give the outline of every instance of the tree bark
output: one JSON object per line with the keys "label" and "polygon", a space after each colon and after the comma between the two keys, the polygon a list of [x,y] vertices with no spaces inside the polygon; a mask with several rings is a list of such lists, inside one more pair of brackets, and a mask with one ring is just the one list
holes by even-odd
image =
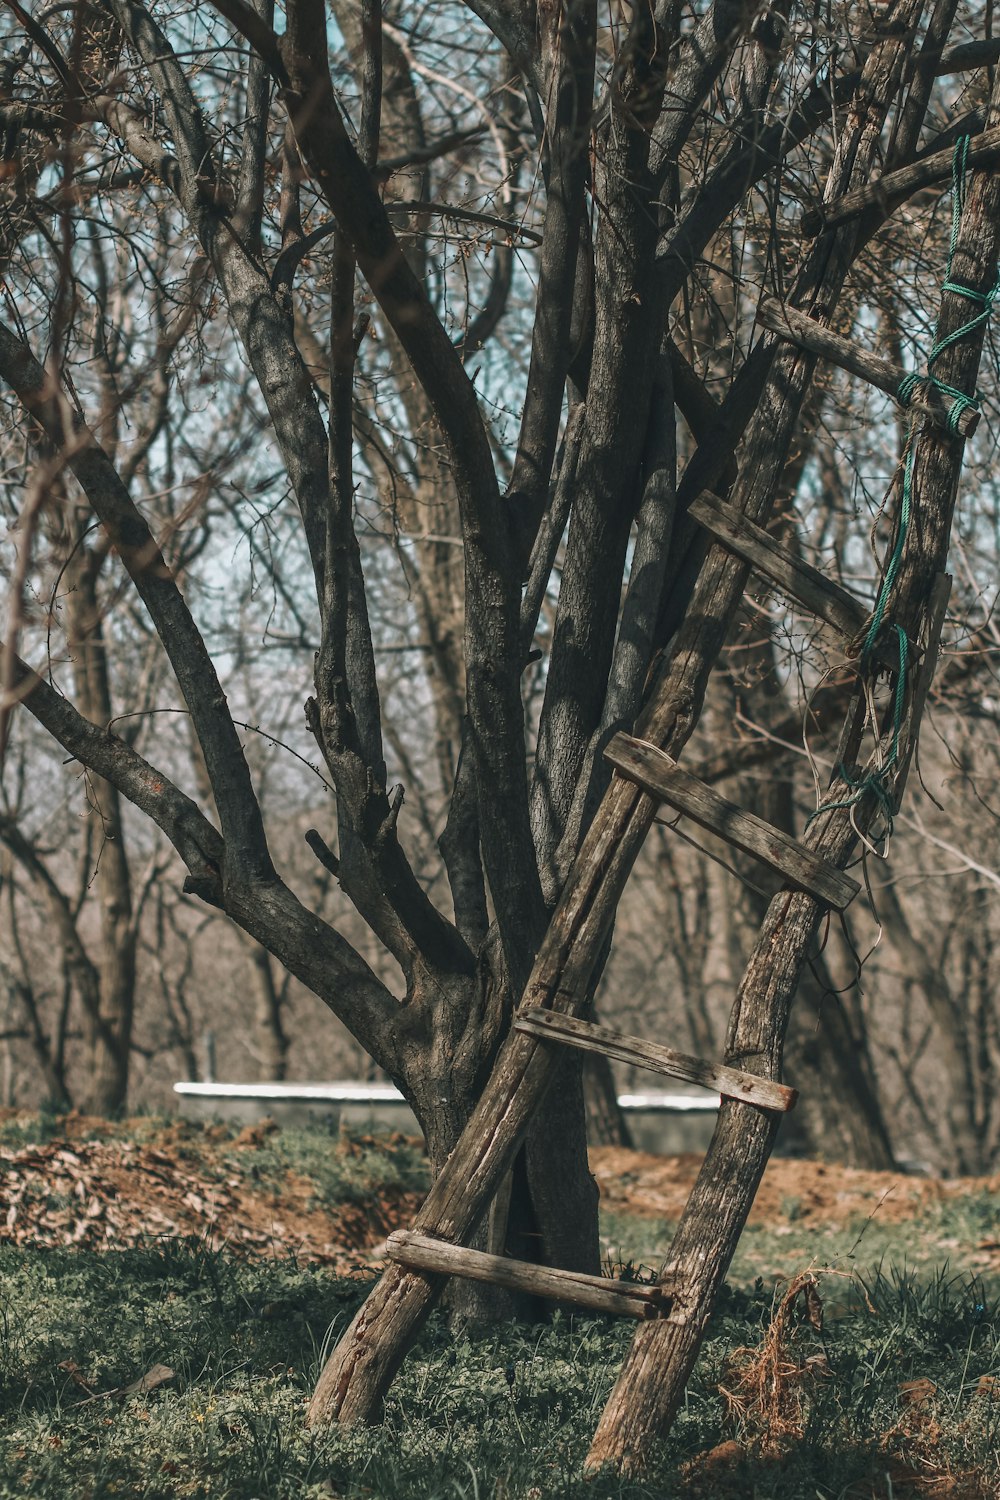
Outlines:
{"label": "tree bark", "polygon": [[[638,1332],[596,1432],[586,1465],[591,1471],[607,1466],[631,1474],[648,1462],[652,1441],[669,1427],[681,1401],[719,1292],[775,1140],[776,1119],[758,1110],[724,1100],[709,1151],[672,1244],[663,1274],[683,1286],[667,1318]],[[774,1078],[779,1077],[789,1010],[822,910],[809,895],[780,892],[771,903],[734,1006],[725,1056]],[[914,433],[913,490],[917,511],[905,543],[892,603],[894,616],[911,640],[927,646],[935,577],[946,561],[964,446],[958,437],[922,430]],[[978,171],[969,185],[949,282],[985,292],[994,287],[1000,240],[1000,178]],[[854,818],[864,829],[879,809],[870,795],[857,805],[819,813],[803,841],[842,868],[855,844]],[[960,391],[975,390],[984,332],[982,324],[946,349],[935,370],[939,378]],[[939,340],[969,323],[969,302],[949,289],[944,291],[938,325]],[[891,792],[898,807],[917,727],[912,721]],[[844,801],[845,782],[835,777],[829,802]],[[994,90],[990,114],[1000,113],[1000,84]]]}
{"label": "tree bark", "polygon": [[[136,935],[133,917],[132,887],[123,826],[121,798],[116,788],[104,778],[90,775],[86,784],[91,816],[99,821],[94,872],[100,911],[99,962],[99,1007],[97,1015],[85,1012],[88,1052],[88,1081],[79,1101],[88,1113],[113,1117],[126,1106],[136,983]],[[107,631],[97,587],[102,556],[89,548],[80,533],[75,538],[67,573],[67,639],[73,658],[75,696],[82,715],[103,729],[113,718]]]}
{"label": "tree bark", "polygon": [[583,1073],[588,1142],[593,1146],[615,1146],[634,1149],[634,1140],[625,1115],[618,1103],[616,1084],[610,1062],[601,1055],[590,1053],[584,1057]]}

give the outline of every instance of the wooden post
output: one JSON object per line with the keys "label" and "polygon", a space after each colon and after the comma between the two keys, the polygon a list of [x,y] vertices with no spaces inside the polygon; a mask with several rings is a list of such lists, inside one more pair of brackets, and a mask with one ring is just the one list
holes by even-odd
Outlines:
{"label": "wooden post", "polygon": [[[665,1269],[677,1291],[667,1319],[637,1334],[597,1429],[587,1462],[590,1471],[609,1466],[623,1473],[641,1469],[652,1439],[671,1425],[701,1345],[703,1333],[750,1210],[775,1138],[774,1118],[734,1101],[723,1100],[713,1139],[672,1244]],[[941,573],[947,556],[963,452],[963,443],[930,427],[918,433],[913,473],[914,505],[919,508],[920,522],[907,539],[893,600],[894,617],[911,638],[925,641],[925,662],[932,662],[935,615],[943,615]],[[727,1052],[739,1056],[752,1048],[769,1071],[779,1067],[790,1004],[822,910],[811,895],[782,893],[772,901],[739,989],[731,1021]],[[969,184],[952,275],[957,284],[985,290],[993,286],[1000,249],[1000,178],[978,171]],[[879,809],[870,797],[850,808],[834,808],[813,820],[804,842],[833,863],[841,862],[854,842],[853,819],[863,830]],[[975,389],[984,333],[982,326],[944,350],[939,367],[941,379],[963,391]],[[968,323],[968,303],[958,295],[944,291],[938,327],[941,339]],[[1000,78],[991,103],[991,117],[1000,116]],[[918,725],[911,721],[908,730],[911,740]]]}

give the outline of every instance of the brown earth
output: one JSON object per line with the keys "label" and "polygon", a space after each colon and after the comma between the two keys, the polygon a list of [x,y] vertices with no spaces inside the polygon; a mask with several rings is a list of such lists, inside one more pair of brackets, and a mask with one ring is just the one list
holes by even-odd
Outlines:
{"label": "brown earth", "polygon": [[[160,1236],[189,1236],[245,1254],[286,1255],[332,1267],[342,1274],[370,1274],[387,1233],[411,1220],[421,1194],[381,1184],[357,1202],[322,1203],[313,1180],[291,1169],[255,1182],[253,1155],[276,1127],[266,1120],[234,1134],[228,1126],[136,1121],[116,1125],[70,1114],[60,1124],[60,1138],[40,1144],[0,1146],[0,1242],[95,1249],[122,1248]],[[980,1189],[1000,1193],[1000,1177],[948,1180],[855,1170],[811,1161],[774,1159],[768,1167],[749,1221],[775,1226],[786,1221],[792,1204],[798,1227],[851,1221],[878,1211],[880,1220],[902,1222],[948,1196]],[[597,1148],[590,1154],[604,1208],[618,1213],[674,1221],[679,1218],[702,1160],[696,1155],[665,1157],[617,1148]],[[0,1126],[31,1119],[0,1110]],[[1000,1241],[981,1248],[1000,1251]]]}
{"label": "brown earth", "polygon": [[[786,1219],[788,1206],[794,1202],[796,1223],[815,1224],[853,1220],[878,1210],[880,1221],[899,1222],[912,1218],[936,1201],[975,1191],[1000,1192],[1000,1177],[948,1179],[852,1169],[810,1160],[775,1158],[768,1165],[748,1222],[773,1225]],[[590,1154],[591,1167],[600,1186],[602,1207],[620,1213],[678,1220],[703,1159],[696,1154],[667,1157],[610,1147],[593,1149]]]}
{"label": "brown earth", "polygon": [[[365,1201],[318,1205],[316,1184],[298,1172],[285,1170],[279,1183],[253,1181],[253,1154],[276,1128],[271,1121],[248,1127],[235,1136],[225,1127],[177,1123],[150,1130],[149,1120],[116,1125],[71,1115],[61,1125],[61,1139],[35,1145],[0,1147],[0,1241],[42,1247],[73,1246],[88,1249],[118,1249],[145,1243],[159,1236],[194,1237],[212,1248],[225,1247],[239,1254],[282,1256],[292,1253],[300,1260],[331,1266],[341,1275],[369,1274],[372,1260],[390,1230],[410,1221],[422,1195],[382,1186],[366,1195]],[[0,1111],[0,1123],[16,1118],[13,1111]],[[131,1127],[144,1139],[128,1138]]]}
{"label": "brown earth", "polygon": [[[980,1193],[996,1201],[1000,1195],[1000,1175],[948,1179],[899,1173],[858,1170],[811,1160],[774,1158],[768,1165],[748,1221],[779,1236],[792,1236],[783,1255],[771,1247],[772,1270],[784,1273],[809,1260],[809,1230],[834,1232],[876,1218],[880,1225],[901,1224],[923,1217],[939,1202]],[[591,1151],[591,1166],[600,1187],[602,1209],[620,1215],[674,1222],[679,1219],[703,1161],[697,1154],[667,1157],[615,1148],[599,1148]],[[982,1275],[1000,1275],[1000,1213],[994,1231],[962,1248],[968,1268]],[[957,1239],[943,1237],[935,1241],[922,1237],[922,1248],[936,1250],[943,1261],[960,1248]]]}

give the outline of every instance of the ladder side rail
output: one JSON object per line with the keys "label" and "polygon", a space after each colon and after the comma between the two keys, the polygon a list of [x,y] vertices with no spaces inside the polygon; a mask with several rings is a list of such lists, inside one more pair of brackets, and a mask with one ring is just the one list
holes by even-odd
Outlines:
{"label": "ladder side rail", "polygon": [[[609,1465],[621,1471],[635,1469],[653,1437],[668,1429],[679,1406],[710,1316],[772,1149],[776,1128],[773,1117],[724,1099],[709,1150],[676,1233],[665,1269],[677,1283],[678,1295],[659,1337],[637,1334],[595,1434],[586,1465],[593,1470]],[[920,525],[911,529],[892,595],[892,618],[933,657],[934,612],[943,613],[938,582],[947,560],[964,447],[961,439],[929,427],[915,433],[913,489],[920,506]],[[726,1052],[758,1048],[767,1067],[778,1069],[791,1003],[822,912],[809,894],[780,893],[771,902],[737,995]],[[1000,175],[975,172],[968,187],[949,282],[986,292],[994,287],[1000,250]],[[872,796],[852,806],[831,807],[812,820],[805,842],[833,863],[843,862],[855,842],[856,826],[865,832],[880,809]],[[961,391],[975,390],[985,330],[982,324],[946,348],[937,367],[941,379]],[[969,324],[969,301],[945,287],[941,293],[938,339]],[[1000,119],[1000,74],[991,99],[991,117]],[[908,762],[898,767],[892,794],[901,788]],[[910,744],[918,726],[910,722]]]}

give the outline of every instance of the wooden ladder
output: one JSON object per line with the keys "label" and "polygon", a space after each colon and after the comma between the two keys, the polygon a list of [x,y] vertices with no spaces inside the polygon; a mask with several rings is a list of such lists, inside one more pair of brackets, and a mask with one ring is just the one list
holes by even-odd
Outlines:
{"label": "wooden ladder", "polygon": [[[620,731],[608,743],[603,755],[621,778],[646,793],[658,806],[667,805],[724,842],[770,867],[788,889],[808,893],[821,909],[845,910],[859,892],[860,884],[803,843],[726,799],[651,742]],[[674,1303],[674,1277],[662,1274],[655,1285],[644,1286],[547,1267],[481,1251],[412,1229],[391,1233],[385,1245],[389,1260],[415,1271],[479,1281],[605,1314],[648,1320],[668,1316]],[[546,1043],[602,1054],[608,1058],[713,1090],[720,1096],[780,1116],[795,1106],[797,1090],[757,1074],[701,1059],[575,1016],[569,1010],[542,1004],[532,995],[515,1012],[511,1032]],[[711,492],[702,492],[688,512],[719,543],[836,633],[846,650],[859,639],[871,614],[852,594],[796,558],[769,535]],[[890,650],[878,647],[875,654],[880,667],[896,664]],[[572,1004],[575,997],[563,987],[558,999]]]}
{"label": "wooden ladder", "polygon": [[[476,1109],[409,1231],[395,1232],[386,1243],[389,1265],[326,1366],[314,1395],[311,1420],[369,1420],[449,1276],[463,1277],[638,1321],[636,1336],[596,1434],[587,1466],[640,1467],[639,1448],[672,1418],[785,1112],[798,1096],[777,1078],[791,997],[822,914],[845,909],[860,889],[843,868],[878,809],[874,797],[853,798],[835,772],[831,797],[798,840],[734,805],[665,753],[685,687],[679,662],[704,623],[683,624],[673,662],[662,667],[633,735],[617,733],[603,752],[615,773],[577,855],[507,1037]],[[719,1091],[720,1105],[714,1137],[657,1283],[646,1287],[534,1265],[468,1247],[508,1174],[564,1046],[593,1052]],[[663,804],[776,871],[782,888],[771,901],[734,1005],[724,1062],[704,1061],[578,1017],[630,869]],[[712,493],[702,493],[689,512],[712,541],[698,583],[725,600],[719,615],[728,620],[753,569],[837,635],[847,661],[856,659],[871,616],[863,604],[777,543],[763,528]],[[934,668],[951,581],[943,572],[952,517],[949,501],[942,501],[922,529],[920,565],[908,599],[911,661],[887,801],[899,806]],[[760,318],[782,343],[823,356],[888,389],[899,372],[871,369],[871,358],[804,316],[769,306]],[[953,495],[961,465],[961,445],[937,436],[949,414],[932,392],[924,396],[917,442],[921,484]],[[866,677],[899,667],[898,652],[875,644],[860,668],[837,763],[851,766],[861,744]],[[997,234],[982,236],[982,204],[977,202],[980,250],[968,250],[971,284],[992,274]],[[953,378],[974,385],[975,368],[959,367]]]}
{"label": "wooden ladder", "polygon": [[[457,1225],[435,1215],[432,1202],[449,1178],[458,1178],[469,1160],[476,1171],[498,1173],[492,1157],[502,1133],[494,1112],[479,1107],[412,1230],[394,1231],[385,1243],[388,1261],[422,1277],[436,1296],[446,1277],[466,1278],[601,1313],[646,1321],[668,1318],[677,1298],[676,1275],[667,1270],[650,1286],[547,1267],[473,1249],[462,1243]],[[797,1091],[777,1081],[730,1065],[704,1060],[572,1015],[580,992],[563,965],[562,981],[555,995],[539,982],[537,973],[514,1017],[509,1038],[484,1099],[488,1099],[520,1039],[542,1048],[541,1066],[525,1067],[510,1091],[501,1083],[498,1090],[521,1116],[517,1128],[507,1132],[502,1165],[508,1166],[541,1095],[537,1078],[543,1067],[546,1083],[552,1070],[550,1052],[562,1046],[588,1051],[717,1091],[721,1101],[734,1101],[777,1120],[796,1103]],[[647,739],[618,732],[603,753],[617,774],[617,787],[641,793],[646,816],[639,818],[644,839],[654,812],[664,804],[722,840],[773,869],[785,889],[806,894],[819,910],[843,911],[860,891],[859,883],[813,849],[723,797]],[[835,632],[846,652],[860,636],[870,612],[849,593],[794,557],[770,536],[716,496],[706,491],[690,507],[690,515],[719,543]],[[601,854],[592,845],[583,848],[576,864],[597,865]],[[934,652],[927,650],[920,670],[929,682]],[[502,1234],[494,1223],[490,1241],[502,1244]],[[879,653],[879,666],[892,665],[892,655]],[[943,603],[936,616],[937,631],[943,618]]]}

